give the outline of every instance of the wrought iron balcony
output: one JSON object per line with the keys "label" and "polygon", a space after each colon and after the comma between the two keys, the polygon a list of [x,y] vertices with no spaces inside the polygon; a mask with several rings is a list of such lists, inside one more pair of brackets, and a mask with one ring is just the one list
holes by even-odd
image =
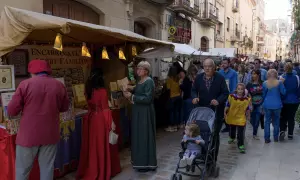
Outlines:
{"label": "wrought iron balcony", "polygon": [[263,45],[264,43],[264,37],[257,36],[257,44]]}
{"label": "wrought iron balcony", "polygon": [[239,11],[239,0],[233,0],[233,3],[232,10],[235,14],[236,13]]}
{"label": "wrought iron balcony", "polygon": [[154,4],[159,5],[169,6],[170,5],[175,2],[173,1],[175,0],[145,0],[147,1]]}
{"label": "wrought iron balcony", "polygon": [[230,41],[233,42],[237,42],[241,41],[241,32],[237,30],[233,32],[230,38]]}
{"label": "wrought iron balcony", "polygon": [[224,42],[224,37],[222,35],[218,34],[216,34],[216,40],[220,42]]}
{"label": "wrought iron balcony", "polygon": [[216,0],[220,5],[224,6],[225,5],[225,1],[223,0]]}
{"label": "wrought iron balcony", "polygon": [[190,16],[197,16],[199,13],[200,12],[199,7],[199,0],[194,0],[194,1],[193,5],[190,0],[175,0],[170,6],[171,9],[177,12],[178,12],[189,15]]}
{"label": "wrought iron balcony", "polygon": [[205,24],[203,25],[213,26],[217,24],[218,23],[219,13],[217,7],[210,3],[206,2],[200,4],[200,17],[199,19],[200,23]]}

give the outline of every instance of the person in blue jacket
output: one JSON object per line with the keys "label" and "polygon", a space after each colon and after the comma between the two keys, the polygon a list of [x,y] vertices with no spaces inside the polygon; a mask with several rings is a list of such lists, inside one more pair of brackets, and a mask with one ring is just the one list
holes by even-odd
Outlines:
{"label": "person in blue jacket", "polygon": [[293,65],[291,62],[287,62],[284,68],[285,72],[285,73],[282,77],[284,80],[284,85],[286,89],[286,95],[282,97],[283,102],[283,106],[281,114],[280,125],[280,132],[279,141],[283,141],[285,137],[285,133],[288,128],[288,139],[291,140],[293,139],[293,134],[295,123],[295,115],[298,108],[300,102],[299,97],[300,97],[299,90],[299,77],[293,73]]}
{"label": "person in blue jacket", "polygon": [[282,103],[281,96],[285,96],[286,90],[283,83],[284,79],[282,78],[281,77],[279,81],[278,78],[278,74],[276,70],[274,69],[270,69],[267,73],[267,79],[268,80],[263,83],[263,96],[264,98],[263,105],[265,117],[265,122],[264,133],[265,143],[269,143],[271,142],[270,137],[270,127],[271,119],[274,129],[273,133],[274,141],[278,143],[279,134],[279,130],[280,116],[282,107]]}
{"label": "person in blue jacket", "polygon": [[[219,72],[225,79],[229,92],[232,93],[236,90],[236,87],[238,83],[238,73],[230,67],[230,59],[228,58],[224,58],[222,61],[222,66],[221,64],[222,69]],[[223,132],[229,132],[229,126],[224,122],[226,126],[222,131]]]}
{"label": "person in blue jacket", "polygon": [[[261,79],[263,82],[267,80],[267,70],[265,70],[265,69],[261,67],[261,60],[259,59],[255,59],[254,62],[254,70],[260,70],[261,72]],[[251,72],[252,72],[251,70],[248,74],[247,79],[247,83],[250,82],[251,82],[252,76]]]}
{"label": "person in blue jacket", "polygon": [[222,61],[222,68],[219,72],[225,79],[227,85],[230,93],[233,93],[236,89],[236,87],[238,83],[238,76],[237,72],[230,67],[230,59],[228,58],[224,58]]}

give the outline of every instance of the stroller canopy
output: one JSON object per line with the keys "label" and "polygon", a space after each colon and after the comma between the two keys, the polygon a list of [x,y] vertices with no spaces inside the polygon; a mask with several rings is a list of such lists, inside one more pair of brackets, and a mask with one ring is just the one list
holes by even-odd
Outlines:
{"label": "stroller canopy", "polygon": [[194,109],[193,108],[192,112],[191,112],[188,120],[187,123],[192,123],[194,121],[205,121],[207,122],[211,132],[213,131],[213,127],[215,118],[215,113],[211,108],[205,107],[198,107]]}

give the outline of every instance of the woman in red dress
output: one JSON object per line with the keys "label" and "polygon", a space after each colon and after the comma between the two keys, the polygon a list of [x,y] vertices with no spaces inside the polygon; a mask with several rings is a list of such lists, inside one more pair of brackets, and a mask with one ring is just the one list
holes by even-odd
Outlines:
{"label": "woman in red dress", "polygon": [[100,69],[96,69],[91,75],[87,81],[85,89],[88,102],[88,115],[84,118],[83,123],[82,141],[80,157],[79,165],[77,173],[77,179],[88,180],[111,180],[111,175],[112,169],[111,156],[117,156],[118,162],[119,160],[118,153],[111,154],[110,149],[109,138],[109,134],[110,130],[115,129],[114,124],[112,119],[112,115],[108,105],[108,99],[106,90],[104,87],[104,83],[102,71]]}

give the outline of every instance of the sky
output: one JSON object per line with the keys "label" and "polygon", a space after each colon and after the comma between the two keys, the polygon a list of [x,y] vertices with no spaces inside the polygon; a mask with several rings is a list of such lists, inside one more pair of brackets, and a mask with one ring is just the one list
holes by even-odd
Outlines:
{"label": "sky", "polygon": [[291,9],[290,6],[290,0],[265,0],[265,19],[272,19],[283,18],[283,19],[287,18],[289,14],[291,14],[289,10]]}

